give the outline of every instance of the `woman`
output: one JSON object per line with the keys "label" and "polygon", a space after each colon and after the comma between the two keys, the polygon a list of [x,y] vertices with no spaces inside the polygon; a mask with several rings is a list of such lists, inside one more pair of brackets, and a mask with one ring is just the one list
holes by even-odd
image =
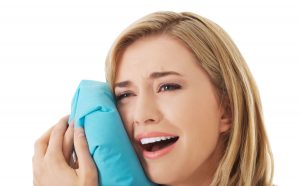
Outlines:
{"label": "woman", "polygon": [[[273,162],[270,148],[265,130],[259,94],[253,78],[241,54],[228,35],[218,25],[207,19],[192,13],[157,12],[146,16],[130,26],[118,37],[111,49],[106,62],[106,71],[107,79],[117,100],[117,107],[127,132],[145,171],[149,178],[155,183],[165,185],[272,185]],[[44,182],[57,181],[51,185],[97,185],[97,172],[89,153],[82,129],[76,128],[73,137],[73,125],[67,128],[66,117],[36,142],[35,153],[33,160],[34,180],[37,185]],[[73,144],[73,140],[78,157],[79,169],[74,169],[68,164]],[[160,140],[160,143],[153,143]]]}

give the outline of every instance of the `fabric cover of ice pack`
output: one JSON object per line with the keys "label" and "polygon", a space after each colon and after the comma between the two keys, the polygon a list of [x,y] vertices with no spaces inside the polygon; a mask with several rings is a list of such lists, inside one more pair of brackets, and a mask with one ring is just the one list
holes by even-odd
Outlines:
{"label": "fabric cover of ice pack", "polygon": [[148,180],[138,159],[128,137],[117,109],[115,105],[115,101],[111,91],[107,83],[88,80],[82,80],[73,98],[69,123],[73,120],[75,121],[75,127],[81,127],[84,129],[88,143],[90,153],[94,160],[98,170],[99,185],[103,186],[154,186],[155,184]]}

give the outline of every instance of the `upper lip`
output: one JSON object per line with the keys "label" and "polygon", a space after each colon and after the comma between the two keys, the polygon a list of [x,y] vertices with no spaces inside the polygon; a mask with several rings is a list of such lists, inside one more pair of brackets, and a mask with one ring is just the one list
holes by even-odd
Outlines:
{"label": "upper lip", "polygon": [[161,132],[153,131],[155,132],[150,132],[140,133],[135,136],[135,140],[139,142],[140,142],[140,140],[144,138],[159,137],[164,137],[162,136],[167,137],[178,136],[178,135],[170,133]]}

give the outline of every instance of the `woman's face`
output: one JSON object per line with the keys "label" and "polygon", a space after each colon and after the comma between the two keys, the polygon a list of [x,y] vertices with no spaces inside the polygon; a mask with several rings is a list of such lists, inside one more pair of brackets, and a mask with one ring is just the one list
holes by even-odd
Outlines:
{"label": "woman's face", "polygon": [[128,47],[121,56],[116,76],[115,87],[115,91],[118,101],[117,106],[132,143],[143,166],[145,171],[151,180],[160,184],[185,184],[202,181],[209,181],[217,166],[222,153],[219,137],[220,133],[226,131],[229,126],[227,121],[220,106],[220,102],[216,92],[205,71],[197,65],[197,61],[190,51],[179,41],[164,35],[159,36],[149,36],[138,40]]}

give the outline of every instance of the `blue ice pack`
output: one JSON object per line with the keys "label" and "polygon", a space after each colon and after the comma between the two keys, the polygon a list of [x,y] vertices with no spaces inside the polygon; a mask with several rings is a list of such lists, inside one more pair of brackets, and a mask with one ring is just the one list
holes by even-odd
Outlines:
{"label": "blue ice pack", "polygon": [[94,160],[98,170],[99,185],[103,186],[154,186],[155,184],[148,180],[144,173],[143,169],[131,144],[115,104],[114,97],[107,83],[97,82],[98,81],[82,80],[73,98],[69,123],[73,120],[75,121],[75,127],[83,127],[85,132],[88,143],[90,153]]}

